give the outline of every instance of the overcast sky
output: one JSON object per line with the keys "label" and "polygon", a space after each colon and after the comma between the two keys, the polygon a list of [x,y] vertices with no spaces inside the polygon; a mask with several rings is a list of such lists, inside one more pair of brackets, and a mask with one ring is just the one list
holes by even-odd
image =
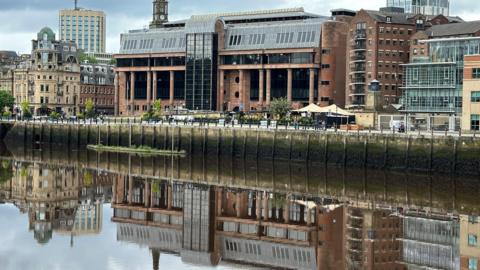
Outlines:
{"label": "overcast sky", "polygon": [[[57,34],[58,30],[58,10],[73,7],[73,0],[0,0],[0,17],[2,21],[0,25],[0,50],[12,50],[22,53],[29,53],[31,49],[31,41],[43,26],[50,26]],[[275,0],[243,0],[239,1],[227,0],[170,0],[170,20],[183,19],[193,14],[200,14],[216,12],[241,11],[260,9],[269,9],[293,7],[304,7],[306,11],[328,16],[330,10],[336,8],[345,8],[357,10],[362,8],[367,9],[377,9],[385,5],[386,0]],[[117,52],[119,47],[119,34],[130,29],[142,28],[148,25],[151,19],[152,7],[152,0],[79,0],[79,6],[91,9],[99,9],[105,11],[107,15],[107,52]],[[451,15],[458,15],[467,20],[480,20],[480,5],[478,0],[451,0]]]}

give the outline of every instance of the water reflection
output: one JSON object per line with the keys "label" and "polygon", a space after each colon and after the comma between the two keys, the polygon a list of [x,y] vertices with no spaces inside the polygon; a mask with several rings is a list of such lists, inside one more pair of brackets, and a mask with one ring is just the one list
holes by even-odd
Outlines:
{"label": "water reflection", "polygon": [[38,243],[47,245],[53,234],[70,236],[72,246],[77,236],[102,234],[102,204],[110,203],[113,210],[110,220],[115,227],[117,242],[147,247],[152,269],[159,269],[161,254],[177,256],[183,263],[177,267],[188,268],[192,265],[207,267],[229,267],[233,268],[258,266],[294,269],[475,269],[480,253],[477,241],[480,230],[478,222],[478,180],[444,175],[417,175],[376,171],[327,168],[319,164],[289,163],[208,156],[198,156],[182,158],[154,157],[141,157],[122,154],[102,154],[86,151],[65,151],[47,148],[42,151],[23,148],[11,150],[11,156],[5,155],[0,174],[0,201],[14,204],[21,212],[28,213],[29,227]]}

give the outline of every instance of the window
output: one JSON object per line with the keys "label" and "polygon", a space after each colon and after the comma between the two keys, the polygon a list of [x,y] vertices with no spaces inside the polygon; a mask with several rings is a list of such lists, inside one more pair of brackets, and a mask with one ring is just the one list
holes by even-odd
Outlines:
{"label": "window", "polygon": [[472,78],[476,79],[480,79],[480,68],[473,68],[472,71]]}
{"label": "window", "polygon": [[478,260],[475,258],[469,258],[468,263],[468,269],[471,270],[477,270],[478,268]]}
{"label": "window", "polygon": [[330,81],[321,81],[321,85],[330,85]]}
{"label": "window", "polygon": [[[480,115],[471,115],[471,130],[479,131],[480,129]],[[469,244],[470,242],[470,235],[469,237]],[[476,242],[476,236],[475,238],[475,244]]]}
{"label": "window", "polygon": [[480,102],[480,91],[473,91],[471,94],[471,102]]}

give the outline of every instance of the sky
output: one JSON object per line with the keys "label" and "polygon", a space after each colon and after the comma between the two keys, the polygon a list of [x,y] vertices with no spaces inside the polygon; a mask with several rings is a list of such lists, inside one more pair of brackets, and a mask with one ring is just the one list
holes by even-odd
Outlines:
{"label": "sky", "polygon": [[[130,243],[117,241],[117,227],[110,219],[113,213],[112,208],[106,203],[103,207],[103,226],[100,234],[91,236],[78,236],[74,238],[73,246],[70,245],[70,235],[54,233],[52,239],[45,245],[38,244],[34,238],[33,231],[29,231],[28,214],[21,214],[17,208],[10,204],[0,204],[0,244],[0,270],[61,270],[65,269],[74,270],[81,270],[85,269],[96,270],[139,270],[152,269],[152,259],[148,247]],[[223,263],[217,268],[185,265],[178,256],[162,253],[160,257],[160,269],[222,270],[245,269],[240,266]]]}
{"label": "sky", "polygon": [[[0,25],[0,50],[11,50],[21,53],[30,53],[31,47],[31,40],[35,38],[38,31],[45,26],[49,26],[58,34],[58,10],[68,8],[73,8],[73,0],[0,0],[0,17],[3,21]],[[229,0],[170,0],[170,20],[184,19],[189,17],[193,14],[202,14],[220,12],[243,11],[262,9],[269,9],[299,7],[304,7],[306,11],[328,16],[331,9],[340,8],[346,8],[354,10],[365,9],[376,9],[386,5],[386,0],[267,0],[243,0],[239,1]],[[103,10],[107,15],[107,51],[113,53],[118,52],[120,40],[120,34],[129,30],[147,27],[152,18],[152,0],[79,0],[79,7]],[[460,16],[465,20],[480,20],[480,5],[478,0],[451,0],[451,14]]]}

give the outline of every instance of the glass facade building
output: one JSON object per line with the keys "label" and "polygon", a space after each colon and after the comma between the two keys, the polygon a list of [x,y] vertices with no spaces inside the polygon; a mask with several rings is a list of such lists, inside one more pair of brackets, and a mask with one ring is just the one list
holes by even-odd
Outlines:
{"label": "glass facade building", "polygon": [[428,113],[439,113],[460,114],[462,110],[463,75],[464,63],[464,56],[469,55],[480,54],[480,38],[452,38],[448,39],[439,39],[427,40],[429,53],[428,61],[422,62],[415,62],[405,65],[404,88],[403,102],[405,106],[404,111],[411,113],[415,113],[419,112]]}
{"label": "glass facade building", "polygon": [[187,108],[193,110],[216,110],[216,65],[215,52],[217,37],[216,33],[195,33],[187,35],[187,49],[186,70],[185,74],[186,78],[185,99]]}
{"label": "glass facade building", "polygon": [[449,15],[449,0],[387,0],[387,7],[394,7],[403,8],[406,13],[418,14],[431,15],[437,15],[441,14],[447,16]]}

